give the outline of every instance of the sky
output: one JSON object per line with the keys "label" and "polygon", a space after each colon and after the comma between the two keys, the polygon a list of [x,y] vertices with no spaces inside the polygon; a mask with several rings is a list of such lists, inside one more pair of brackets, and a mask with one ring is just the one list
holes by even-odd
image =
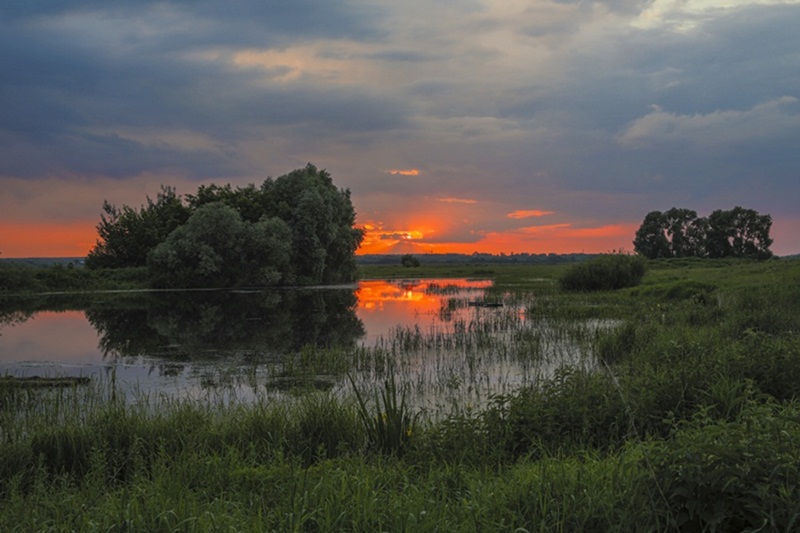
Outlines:
{"label": "sky", "polygon": [[350,189],[359,225],[368,231],[360,253],[597,253],[631,249],[635,232],[648,212],[682,206],[703,216],[739,205],[772,216],[773,252],[781,256],[800,252],[800,0],[495,0],[227,0],[47,0],[35,2],[0,1],[0,257],[72,257],[85,255],[95,243],[103,202],[140,207],[165,184],[186,195],[209,183],[244,186],[312,164],[329,172],[337,186]]}

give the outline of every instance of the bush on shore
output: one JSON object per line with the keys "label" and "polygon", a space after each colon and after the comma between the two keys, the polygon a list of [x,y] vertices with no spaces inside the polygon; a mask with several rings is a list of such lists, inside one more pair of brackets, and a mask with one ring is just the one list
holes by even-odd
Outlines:
{"label": "bush on shore", "polygon": [[613,290],[635,286],[640,283],[646,271],[646,261],[643,257],[636,255],[629,255],[621,253],[613,253],[595,257],[587,261],[570,267],[562,276],[559,281],[562,289],[570,291],[592,291]]}

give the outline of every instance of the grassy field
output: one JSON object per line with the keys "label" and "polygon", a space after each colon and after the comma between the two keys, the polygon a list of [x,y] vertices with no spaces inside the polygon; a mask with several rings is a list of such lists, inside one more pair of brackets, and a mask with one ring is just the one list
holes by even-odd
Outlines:
{"label": "grassy field", "polygon": [[[598,329],[587,339],[596,363],[590,367],[563,367],[551,378],[493,398],[485,408],[464,404],[443,418],[429,419],[414,409],[414,387],[395,380],[391,363],[371,384],[353,381],[354,394],[309,393],[289,401],[266,401],[247,406],[157,399],[133,406],[114,399],[109,384],[29,388],[0,384],[0,531],[791,531],[800,528],[800,327],[800,261],[778,260],[763,262],[677,260],[652,263],[640,286],[611,292],[563,293],[556,282],[568,266],[369,267],[361,272],[365,278],[492,277],[496,297],[522,305],[528,317],[567,329],[576,321],[614,319],[616,327]],[[537,346],[532,332],[520,330],[510,337],[516,346]]]}

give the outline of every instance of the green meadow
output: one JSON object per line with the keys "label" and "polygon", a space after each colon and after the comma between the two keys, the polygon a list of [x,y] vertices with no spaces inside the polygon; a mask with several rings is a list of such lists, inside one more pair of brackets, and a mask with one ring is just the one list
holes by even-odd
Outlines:
{"label": "green meadow", "polygon": [[[362,266],[361,278],[477,277],[495,280],[483,299],[501,307],[444,332],[398,330],[379,346],[299,350],[284,369],[288,377],[336,374],[347,386],[316,391],[312,387],[244,403],[148,396],[135,403],[122,400],[114,382],[36,384],[0,379],[0,531],[201,531],[794,531],[800,523],[800,260],[780,259],[764,261],[677,259],[650,262],[639,286],[609,291],[565,291],[559,282],[572,265],[436,265],[416,267]],[[525,383],[504,387],[502,370],[488,377],[483,369],[513,361],[531,370]],[[440,409],[430,409],[431,397],[459,390]],[[414,372],[433,357],[433,372]]]}

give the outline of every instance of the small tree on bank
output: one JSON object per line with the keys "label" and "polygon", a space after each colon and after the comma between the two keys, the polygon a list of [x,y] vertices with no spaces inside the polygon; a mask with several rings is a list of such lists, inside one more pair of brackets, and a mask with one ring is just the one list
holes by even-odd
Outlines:
{"label": "small tree on bank", "polygon": [[408,268],[415,268],[420,266],[420,261],[411,254],[404,254],[401,258],[401,266]]}
{"label": "small tree on bank", "polygon": [[708,218],[698,217],[694,210],[673,208],[666,212],[654,211],[647,214],[633,241],[635,252],[649,259],[677,257],[707,257],[714,258],[735,257],[759,259],[767,259],[773,255],[769,248],[773,241],[769,236],[772,220],[770,215],[759,215],[756,211],[738,206],[729,211],[715,210]]}

